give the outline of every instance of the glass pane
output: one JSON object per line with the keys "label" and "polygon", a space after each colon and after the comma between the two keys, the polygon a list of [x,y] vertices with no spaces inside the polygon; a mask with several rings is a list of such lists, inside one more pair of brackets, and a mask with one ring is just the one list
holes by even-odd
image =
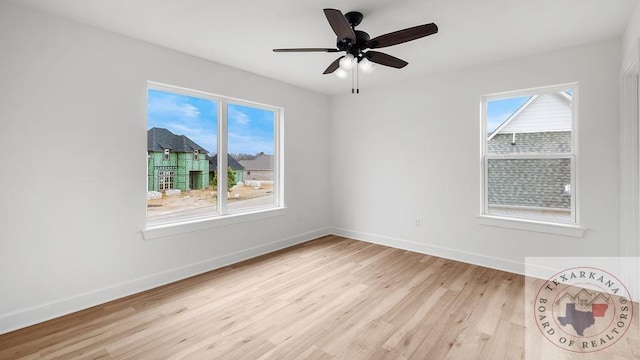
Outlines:
{"label": "glass pane", "polygon": [[573,219],[571,211],[571,159],[488,159],[488,214],[569,222]]}
{"label": "glass pane", "polygon": [[516,97],[487,101],[487,154],[538,153],[571,153],[571,142],[572,116],[571,105],[573,92],[568,90],[533,96]]}
{"label": "glass pane", "polygon": [[228,165],[229,189],[227,205],[227,209],[231,212],[243,209],[270,206],[275,203],[274,190],[275,160],[275,111],[235,104],[228,104]]}
{"label": "glass pane", "polygon": [[[217,203],[216,194],[211,183],[215,169],[214,159],[217,149],[218,104],[212,100],[152,89],[148,89],[147,106],[148,127],[147,136],[147,223],[151,225],[184,220],[209,215],[217,211]],[[201,154],[195,158],[194,152]]]}

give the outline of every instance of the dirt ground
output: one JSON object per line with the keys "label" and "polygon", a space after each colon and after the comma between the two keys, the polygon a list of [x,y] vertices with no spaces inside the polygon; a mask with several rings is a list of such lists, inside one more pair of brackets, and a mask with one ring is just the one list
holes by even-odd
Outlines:
{"label": "dirt ground", "polygon": [[[163,195],[162,199],[151,199],[147,200],[147,207],[149,212],[156,213],[165,213],[180,210],[184,210],[193,209],[215,205],[217,198],[217,192],[210,187],[203,189],[184,191],[179,195],[171,196]],[[229,192],[229,196],[227,202],[230,204],[236,202],[272,195],[273,187],[272,183],[263,183],[259,187],[245,186],[236,186]]]}

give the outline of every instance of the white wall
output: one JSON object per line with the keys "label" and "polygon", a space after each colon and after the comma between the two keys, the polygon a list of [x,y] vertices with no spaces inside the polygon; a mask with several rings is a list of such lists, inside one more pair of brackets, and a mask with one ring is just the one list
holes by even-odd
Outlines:
{"label": "white wall", "polygon": [[623,45],[623,61],[627,61],[633,58],[638,58],[640,35],[640,3],[636,6],[635,10],[631,16],[628,24],[622,39]]}
{"label": "white wall", "polygon": [[[621,60],[621,42],[612,40],[503,62],[424,77],[378,89],[363,88],[359,96],[338,96],[332,99],[331,151],[332,224],[336,233],[384,244],[523,273],[525,256],[619,256],[618,197],[618,72]],[[564,83],[579,81],[579,180],[581,225],[587,229],[583,239],[481,225],[476,221],[480,210],[480,97],[485,94]],[[416,219],[420,219],[420,228],[416,228]]]}
{"label": "white wall", "polygon": [[[327,213],[328,159],[324,151],[327,147],[329,98],[324,96],[251,74],[78,24],[72,23],[0,2],[0,140],[3,150],[0,186],[0,333],[259,254],[325,234],[328,223]],[[283,107],[285,111],[285,172],[287,213],[283,216],[148,241],[143,240],[140,231],[145,227],[146,80],[171,84]]]}
{"label": "white wall", "polygon": [[[638,102],[638,64],[640,53],[640,4],[638,4],[631,16],[622,39],[622,62],[620,70],[620,88],[621,92],[619,137],[620,161],[620,219],[621,251],[624,256],[640,256],[640,228],[639,167],[640,169]],[[636,297],[640,297],[640,274],[636,260],[636,267],[631,266],[625,267],[625,275],[629,278],[633,278],[632,283],[634,284]]]}

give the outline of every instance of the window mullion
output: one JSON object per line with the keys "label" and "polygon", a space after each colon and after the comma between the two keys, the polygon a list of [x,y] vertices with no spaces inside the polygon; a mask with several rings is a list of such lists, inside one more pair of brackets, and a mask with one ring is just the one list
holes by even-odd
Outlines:
{"label": "window mullion", "polygon": [[577,202],[578,198],[577,193],[578,191],[576,181],[576,156],[572,153],[570,159],[571,163],[571,189],[572,193],[571,200],[571,205],[573,221],[575,223],[579,223],[579,218],[577,208]]}
{"label": "window mullion", "polygon": [[227,214],[227,195],[228,191],[227,186],[227,163],[228,165],[227,154],[228,149],[227,122],[228,112],[227,105],[227,101],[220,101],[219,111],[218,132],[218,163],[217,182],[218,180],[217,188],[218,210],[220,214]]}
{"label": "window mullion", "polygon": [[274,152],[276,155],[276,160],[274,163],[274,177],[273,182],[274,200],[276,206],[284,206],[284,201],[282,189],[282,184],[284,180],[282,177],[282,169],[284,161],[284,153],[281,147],[282,146],[281,121],[283,115],[281,111],[278,109],[275,113],[276,118],[274,120]]}
{"label": "window mullion", "polygon": [[488,185],[489,181],[488,170],[488,163],[489,157],[485,155],[483,159],[482,169],[483,173],[483,182],[484,180],[483,187],[483,214],[488,214],[489,210],[489,192]]}

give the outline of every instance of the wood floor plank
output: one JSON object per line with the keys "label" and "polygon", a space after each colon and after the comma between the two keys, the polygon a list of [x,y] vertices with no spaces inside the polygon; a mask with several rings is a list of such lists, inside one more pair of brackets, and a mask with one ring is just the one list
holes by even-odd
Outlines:
{"label": "wood floor plank", "polygon": [[[391,359],[398,360],[421,359],[583,359],[585,354],[566,354],[546,341],[527,317],[525,304],[531,304],[530,293],[538,284],[536,280],[528,281],[522,276],[426,255],[335,236],[328,236],[252,259],[7,334],[0,335],[0,359],[253,359],[270,360]],[[588,355],[589,359],[640,359],[640,338],[637,314],[626,337],[604,352]]]}

